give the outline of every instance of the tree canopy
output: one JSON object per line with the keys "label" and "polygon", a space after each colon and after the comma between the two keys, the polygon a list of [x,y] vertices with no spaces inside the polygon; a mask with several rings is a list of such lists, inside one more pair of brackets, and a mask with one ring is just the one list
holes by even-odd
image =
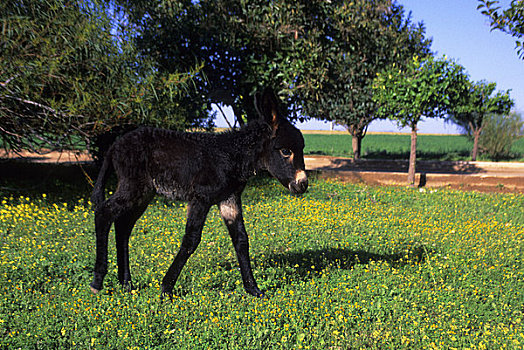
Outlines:
{"label": "tree canopy", "polygon": [[[323,20],[322,1],[257,1],[223,0],[179,1],[152,3],[135,0],[116,2],[138,29],[137,42],[142,54],[154,59],[160,72],[186,71],[190,67],[201,65],[206,79],[196,79],[198,92],[194,97],[205,104],[215,103],[231,105],[240,123],[242,117],[255,115],[251,95],[262,86],[275,86],[284,98],[291,96],[285,92],[298,87],[306,88],[315,84],[315,80],[307,79],[315,71],[322,70],[322,62],[317,58],[322,47],[306,36],[309,27]],[[289,108],[294,102],[288,101]],[[299,113],[290,113],[296,117]],[[298,109],[301,104],[294,104]]]}
{"label": "tree canopy", "polygon": [[379,106],[378,112],[382,115],[398,122],[399,126],[414,128],[423,116],[430,118],[444,117],[464,91],[468,80],[463,67],[446,58],[435,58],[431,56],[425,59],[414,56],[411,62],[403,68],[393,65],[377,75],[374,85],[374,97]]}
{"label": "tree canopy", "polygon": [[405,16],[403,6],[389,1],[364,1],[344,2],[332,7],[328,19],[333,25],[328,35],[330,39],[322,52],[326,66],[326,73],[321,79],[321,84],[315,93],[314,103],[308,103],[308,99],[304,98],[305,111],[307,115],[336,122],[346,127],[353,137],[353,152],[355,160],[360,157],[360,143],[370,122],[378,117],[376,113],[377,106],[373,99],[373,81],[378,73],[393,63],[402,66],[414,55],[428,56],[431,41],[424,38],[424,28],[422,24],[412,25],[410,18]]}
{"label": "tree canopy", "polygon": [[209,103],[221,103],[231,105],[238,116],[253,113],[250,95],[262,86],[271,85],[277,90],[284,101],[292,118],[315,118],[347,121],[350,115],[362,117],[371,109],[364,106],[371,101],[369,86],[376,73],[388,63],[401,58],[406,52],[427,54],[429,44],[421,35],[423,27],[413,25],[404,16],[403,7],[389,0],[358,1],[278,0],[269,1],[253,0],[211,0],[162,2],[158,5],[137,0],[116,1],[138,28],[138,43],[143,54],[151,56],[158,64],[159,71],[183,71],[196,64],[203,64],[206,81],[199,81],[199,96]]}
{"label": "tree canopy", "polygon": [[93,2],[58,0],[40,1],[35,0],[23,1],[4,1],[0,5],[2,36],[0,47],[0,133],[4,145],[14,150],[25,149],[37,150],[70,148],[89,141],[96,135],[108,130],[117,125],[138,124],[156,124],[168,127],[183,128],[209,118],[204,112],[201,119],[191,117],[182,101],[185,95],[182,90],[197,73],[195,69],[180,73],[174,72],[162,75],[155,70],[151,60],[139,56],[131,41],[116,41],[114,35],[115,29],[107,13],[108,8]]}

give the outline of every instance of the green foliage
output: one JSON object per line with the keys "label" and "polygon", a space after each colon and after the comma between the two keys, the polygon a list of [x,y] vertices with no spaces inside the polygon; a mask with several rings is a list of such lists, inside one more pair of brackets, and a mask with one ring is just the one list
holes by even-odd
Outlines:
{"label": "green foliage", "polygon": [[190,117],[182,97],[191,80],[199,71],[194,69],[188,73],[159,74],[150,61],[139,56],[130,37],[117,37],[113,34],[123,30],[114,28],[108,15],[111,9],[95,2],[61,0],[31,1],[7,1],[0,4],[2,39],[0,44],[0,136],[11,149],[18,150],[25,148],[29,149],[74,147],[76,143],[88,143],[96,135],[118,125],[141,124],[159,124],[180,129],[199,120]]}
{"label": "green foliage", "polygon": [[484,117],[489,114],[508,114],[515,102],[510,98],[510,94],[509,90],[504,92],[499,91],[494,94],[496,87],[496,83],[481,81],[479,82],[468,82],[468,86],[458,100],[452,107],[448,113],[453,121],[470,134],[473,134],[482,128]]}
{"label": "green foliage", "polygon": [[263,86],[273,86],[280,91],[295,88],[300,85],[310,86],[316,82],[310,79],[314,73],[323,70],[319,57],[322,47],[316,43],[309,41],[308,36],[314,33],[309,29],[324,20],[323,13],[319,11],[325,2],[311,1],[243,1],[239,0],[163,1],[159,4],[136,1],[116,1],[138,28],[137,42],[142,53],[157,62],[156,68],[161,72],[186,71],[188,67],[203,64],[202,70],[207,80],[196,80],[198,92],[192,97],[203,103],[219,103],[233,106],[238,122],[244,114],[249,118],[256,116],[253,106],[252,94]]}
{"label": "green foliage", "polygon": [[512,156],[512,145],[517,138],[522,136],[522,132],[524,124],[519,114],[515,113],[511,113],[510,115],[492,114],[488,115],[484,120],[482,133],[479,139],[479,146],[482,152],[486,154],[491,158],[497,160],[506,159]]}
{"label": "green foliage", "polygon": [[84,193],[76,200],[76,192],[65,204],[52,193],[26,193],[22,198],[5,193],[0,198],[0,234],[2,238],[0,269],[0,347],[5,348],[145,349],[263,349],[392,348],[396,349],[447,348],[520,348],[524,342],[523,313],[524,269],[523,265],[524,211],[522,195],[493,195],[443,190],[422,192],[403,188],[345,185],[334,182],[313,181],[310,191],[302,197],[291,197],[274,181],[255,179],[244,195],[246,221],[256,278],[267,293],[267,298],[260,300],[245,295],[230,240],[217,211],[212,211],[205,226],[202,242],[184,270],[176,286],[174,302],[159,302],[160,281],[180,243],[186,215],[185,204],[157,201],[138,223],[131,239],[131,267],[139,290],[128,295],[117,284],[115,251],[110,249],[110,266],[106,287],[99,295],[92,295],[88,289],[94,257],[93,215]]}
{"label": "green foliage", "polygon": [[[232,106],[237,117],[254,115],[251,97],[254,91],[268,85],[273,86],[284,100],[289,113],[294,118],[314,117],[318,118],[344,120],[347,125],[369,116],[374,106],[371,100],[370,82],[381,68],[393,61],[405,59],[406,53],[427,53],[429,42],[423,40],[423,27],[412,25],[409,19],[405,19],[402,6],[384,0],[362,1],[302,1],[280,0],[274,1],[240,0],[162,1],[158,4],[127,0],[117,2],[129,16],[130,20],[139,27],[138,44],[144,54],[154,58],[160,71],[183,71],[197,63],[202,63],[207,82],[198,84],[198,97],[209,103],[221,103]],[[361,128],[369,123],[367,118]]]}
{"label": "green foliage", "polygon": [[[509,97],[509,91],[494,93],[496,86],[495,82],[490,83],[483,81],[479,82],[467,82],[467,86],[452,107],[448,110],[448,118],[464,129],[474,140],[472,151],[472,160],[476,160],[478,151],[478,144],[480,135],[483,131],[484,119],[489,114],[508,114],[515,102]],[[497,153],[497,151],[493,151],[492,155]],[[512,141],[508,141],[510,146]]]}
{"label": "green foliage", "polygon": [[411,61],[404,67],[398,67],[394,64],[384,71],[378,74],[374,83],[374,99],[379,107],[377,113],[385,118],[397,121],[400,127],[410,126],[411,132],[411,144],[408,174],[408,184],[413,186],[415,178],[417,130],[417,124],[423,116],[430,118],[441,117],[453,106],[457,98],[465,88],[467,80],[463,67],[445,58],[437,59],[431,56],[421,60],[418,56],[414,56]]}
{"label": "green foliage", "polygon": [[497,29],[502,31],[516,38],[516,45],[517,53],[520,58],[524,59],[524,47],[522,39],[524,35],[524,2],[521,0],[512,0],[509,5],[509,6],[504,9],[499,5],[499,1],[478,0],[480,3],[477,8],[481,10],[482,14],[490,17],[492,30]]}
{"label": "green foliage", "polygon": [[306,115],[319,117],[328,120],[334,120],[343,125],[356,127],[362,131],[375,116],[376,106],[372,99],[372,83],[377,73],[394,62],[400,65],[414,54],[428,55],[430,40],[424,40],[424,30],[422,25],[414,26],[409,17],[405,19],[403,7],[390,1],[356,1],[352,2],[337,2],[333,5],[325,6],[329,8],[323,35],[330,39],[324,41],[323,59],[327,62],[325,76],[316,90],[310,93],[310,102],[304,99]]}
{"label": "green foliage", "polygon": [[413,25],[409,17],[405,18],[403,7],[395,2],[387,1],[363,1],[339,2],[334,5],[329,5],[328,22],[324,29],[324,34],[329,40],[324,40],[325,46],[322,52],[326,70],[317,89],[311,92],[297,91],[302,95],[303,111],[306,115],[333,121],[345,126],[353,137],[353,152],[356,159],[360,158],[360,144],[369,123],[378,117],[375,113],[377,106],[373,99],[372,83],[378,72],[395,62],[400,66],[415,54],[424,56],[429,54],[430,40],[424,40],[424,29],[422,25]]}
{"label": "green foliage", "polygon": [[467,79],[463,67],[445,58],[438,59],[431,57],[424,59],[414,56],[409,64],[404,68],[393,65],[383,72],[378,74],[374,84],[374,99],[379,105],[378,113],[385,118],[397,121],[400,127],[409,126],[413,131],[423,115],[428,118],[442,117],[452,108],[456,101],[457,97],[461,95],[467,83]]}

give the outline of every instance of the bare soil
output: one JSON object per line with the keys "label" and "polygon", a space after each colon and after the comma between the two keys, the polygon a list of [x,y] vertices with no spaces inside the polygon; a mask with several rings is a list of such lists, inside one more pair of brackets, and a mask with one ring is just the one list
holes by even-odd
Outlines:
{"label": "bare soil", "polygon": [[0,149],[0,160],[8,160],[6,159],[38,163],[67,163],[84,162],[88,162],[92,161],[91,156],[86,152],[81,152],[67,151],[63,152],[53,151],[46,152],[45,150],[40,153],[36,153],[27,151],[18,152],[16,153],[12,152],[8,152],[4,149]]}
{"label": "bare soil", "polygon": [[[442,187],[465,190],[474,190],[484,192],[515,193],[524,193],[524,163],[496,162],[441,161],[418,161],[416,167],[417,174],[415,185],[419,187],[438,188]],[[407,178],[408,162],[399,160],[365,160],[355,161],[345,158],[322,156],[305,156],[306,169],[318,172],[321,177],[337,178],[342,181],[375,185],[394,185],[407,186]]]}

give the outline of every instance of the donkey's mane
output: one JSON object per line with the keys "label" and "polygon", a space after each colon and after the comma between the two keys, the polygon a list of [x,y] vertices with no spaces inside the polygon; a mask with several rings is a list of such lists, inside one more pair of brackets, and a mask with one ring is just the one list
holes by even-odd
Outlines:
{"label": "donkey's mane", "polygon": [[152,136],[160,136],[175,137],[183,140],[201,142],[217,142],[224,143],[233,140],[248,140],[248,143],[255,144],[269,137],[271,133],[270,127],[264,121],[254,120],[238,129],[219,131],[221,132],[196,132],[172,130],[153,127],[140,127],[137,129],[147,130],[152,133]]}
{"label": "donkey's mane", "polygon": [[240,155],[250,158],[252,164],[263,150],[264,146],[269,140],[271,136],[271,130],[268,124],[263,121],[254,120],[238,129],[215,132],[191,132],[179,131],[150,127],[141,127],[135,132],[148,134],[152,139],[156,139],[160,137],[173,138],[184,141],[195,142],[221,151],[225,153],[232,153]]}

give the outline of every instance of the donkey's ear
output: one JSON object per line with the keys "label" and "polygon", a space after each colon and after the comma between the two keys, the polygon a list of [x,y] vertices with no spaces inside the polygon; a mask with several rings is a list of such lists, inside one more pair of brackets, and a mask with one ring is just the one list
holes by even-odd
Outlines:
{"label": "donkey's ear", "polygon": [[274,92],[271,88],[266,88],[262,94],[257,93],[255,96],[255,107],[261,119],[265,121],[268,124],[275,130],[278,128],[279,121],[280,118],[278,110],[278,98]]}

